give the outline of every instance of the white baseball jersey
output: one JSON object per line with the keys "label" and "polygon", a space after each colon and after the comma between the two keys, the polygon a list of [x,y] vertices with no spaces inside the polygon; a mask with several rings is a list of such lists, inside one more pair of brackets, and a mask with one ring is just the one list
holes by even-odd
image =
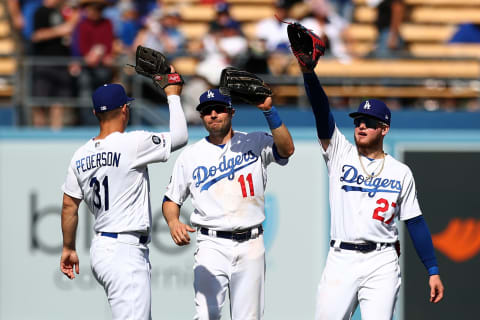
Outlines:
{"label": "white baseball jersey", "polygon": [[283,165],[287,163],[289,159],[276,158],[273,149],[273,136],[263,132],[246,133],[235,131],[231,140],[223,147],[212,144],[206,138],[186,148],[179,156],[175,164],[170,183],[167,188],[166,196],[175,203],[182,205],[186,198],[191,194],[194,211],[191,216],[191,224],[195,226],[201,226],[216,230],[230,231],[249,228],[260,224],[265,220],[264,205],[264,193],[267,180],[266,168],[272,161]]}
{"label": "white baseball jersey", "polygon": [[336,127],[326,152],[322,150],[329,174],[331,222],[331,239],[355,242],[367,241],[392,243],[398,239],[398,231],[396,225],[395,217],[401,220],[406,220],[422,214],[417,200],[415,184],[410,168],[389,155],[385,155],[385,159],[370,159],[364,156],[359,156],[356,146],[349,142]]}
{"label": "white baseball jersey", "polygon": [[155,133],[143,131],[135,131],[126,133],[114,132],[104,139],[90,140],[76,151],[70,163],[66,180],[62,188],[65,193],[77,199],[83,199],[95,217],[94,231],[99,232],[113,232],[117,233],[135,231],[149,231],[151,227],[151,207],[149,197],[149,181],[147,165],[150,163],[167,161],[170,155],[171,145],[171,138],[170,133]]}

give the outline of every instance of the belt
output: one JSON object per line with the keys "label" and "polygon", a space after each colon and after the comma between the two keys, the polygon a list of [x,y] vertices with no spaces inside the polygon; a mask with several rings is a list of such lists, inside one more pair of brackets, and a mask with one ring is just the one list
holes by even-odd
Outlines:
{"label": "belt", "polygon": [[199,229],[201,234],[206,235],[222,238],[234,240],[240,242],[246,241],[252,239],[252,231],[257,228],[258,232],[256,236],[260,235],[263,233],[263,229],[262,225],[261,225],[250,228],[242,230],[234,231],[221,231],[209,230],[208,228],[204,228],[202,227]]}
{"label": "belt", "polygon": [[[365,253],[373,251],[377,249],[377,245],[382,246],[386,246],[386,247],[394,245],[391,243],[377,243],[368,241],[363,243],[353,243],[345,242],[341,241],[339,247],[340,249],[351,250],[359,251]],[[330,247],[334,247],[336,241],[331,239],[330,243]]]}
{"label": "belt", "polygon": [[101,232],[100,235],[103,236],[118,239],[125,238],[129,238],[130,242],[132,240],[132,236],[133,237],[137,238],[139,243],[143,244],[147,243],[148,239],[148,236],[146,235],[141,235],[133,233],[115,233],[105,232]]}

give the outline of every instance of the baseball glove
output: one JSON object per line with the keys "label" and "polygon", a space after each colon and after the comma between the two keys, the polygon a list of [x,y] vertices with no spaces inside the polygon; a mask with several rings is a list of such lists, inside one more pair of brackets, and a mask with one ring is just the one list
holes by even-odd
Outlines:
{"label": "baseball glove", "polygon": [[163,89],[167,86],[172,85],[183,84],[184,82],[180,74],[171,72],[169,63],[166,58],[162,53],[150,48],[138,46],[136,52],[136,65],[134,67],[136,72],[139,74],[152,79],[155,85]]}
{"label": "baseball glove", "polygon": [[228,67],[222,70],[220,81],[219,90],[223,95],[227,95],[233,98],[239,98],[249,104],[256,105],[263,103],[267,97],[272,95],[271,89],[266,85],[264,81],[254,74],[246,71],[231,67]]}
{"label": "baseball glove", "polygon": [[325,49],[325,44],[316,34],[309,30],[299,23],[291,23],[280,20],[280,21],[288,24],[287,31],[292,51],[300,64],[310,70],[314,70],[320,56],[324,55]]}

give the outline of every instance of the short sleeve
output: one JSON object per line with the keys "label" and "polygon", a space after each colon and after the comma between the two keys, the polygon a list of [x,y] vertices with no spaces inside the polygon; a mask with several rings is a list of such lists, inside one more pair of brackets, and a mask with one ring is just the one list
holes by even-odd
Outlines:
{"label": "short sleeve", "polygon": [[404,186],[402,190],[400,201],[399,220],[407,220],[413,218],[422,214],[418,201],[417,196],[417,192],[413,176],[409,168],[405,177]]}
{"label": "short sleeve", "polygon": [[148,165],[149,163],[162,162],[166,162],[170,156],[171,150],[171,138],[170,133],[166,132],[161,133],[157,133],[144,131],[138,131],[134,133],[137,149],[136,158],[133,163],[132,167],[140,167]]}
{"label": "short sleeve", "polygon": [[[330,140],[327,150],[325,150],[321,147],[322,154],[327,164],[327,167],[329,171],[336,167],[340,164],[342,160],[344,155],[346,154],[354,147],[345,137],[338,129],[339,128],[335,127],[333,134]],[[322,141],[319,140],[320,146]]]}
{"label": "short sleeve", "polygon": [[259,133],[258,135],[259,143],[262,148],[262,159],[266,166],[267,165],[273,162],[275,162],[282,166],[288,164],[288,158],[282,158],[278,153],[272,137],[269,133]]}
{"label": "short sleeve", "polygon": [[83,192],[74,173],[73,169],[71,165],[69,165],[66,179],[63,185],[62,184],[62,189],[64,193],[74,198],[79,199],[83,199]]}
{"label": "short sleeve", "polygon": [[187,176],[183,161],[183,152],[178,158],[174,166],[169,185],[167,186],[167,190],[165,194],[170,200],[181,206],[186,199],[189,195],[188,176]]}

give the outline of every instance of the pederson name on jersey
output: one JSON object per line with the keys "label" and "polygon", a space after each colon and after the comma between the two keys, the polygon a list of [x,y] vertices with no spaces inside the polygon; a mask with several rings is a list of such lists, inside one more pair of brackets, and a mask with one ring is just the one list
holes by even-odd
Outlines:
{"label": "pederson name on jersey", "polygon": [[121,153],[113,152],[102,152],[94,154],[82,158],[76,161],[76,167],[78,174],[80,171],[85,172],[92,169],[105,166],[111,166],[118,167],[120,159]]}

